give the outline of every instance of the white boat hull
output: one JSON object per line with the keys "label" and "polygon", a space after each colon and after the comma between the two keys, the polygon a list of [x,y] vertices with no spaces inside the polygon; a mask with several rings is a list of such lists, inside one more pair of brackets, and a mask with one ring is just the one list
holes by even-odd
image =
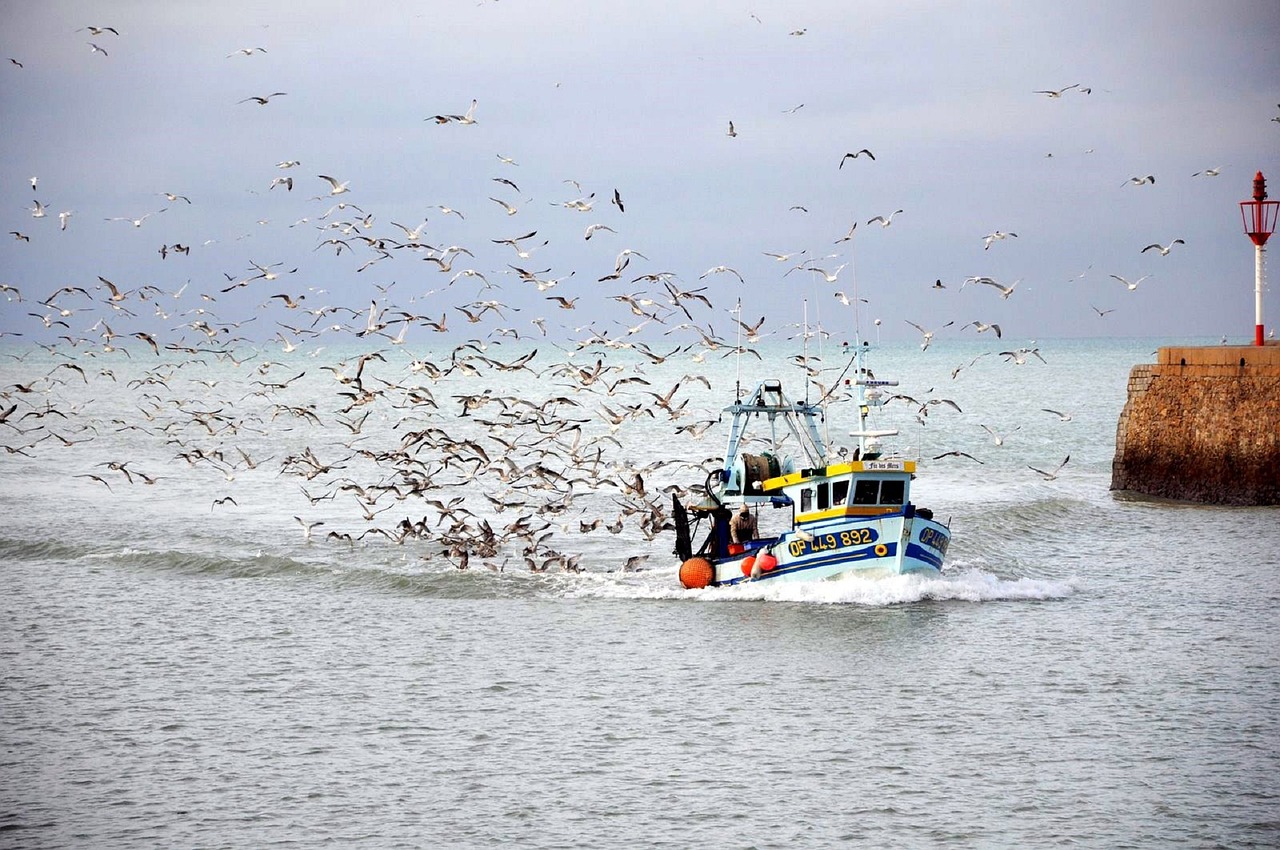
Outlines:
{"label": "white boat hull", "polygon": [[[716,585],[731,585],[749,581],[822,581],[852,574],[867,577],[940,572],[950,538],[950,531],[941,524],[921,516],[908,517],[898,514],[855,520],[848,518],[809,526],[799,531],[788,531],[777,538],[753,541],[743,553],[713,560]],[[755,563],[765,551],[771,553],[778,561],[771,569],[761,569]]]}

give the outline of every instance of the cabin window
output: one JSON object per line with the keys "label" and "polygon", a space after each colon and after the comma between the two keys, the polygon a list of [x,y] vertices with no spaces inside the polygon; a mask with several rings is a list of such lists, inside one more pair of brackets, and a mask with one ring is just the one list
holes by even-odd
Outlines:
{"label": "cabin window", "polygon": [[829,492],[829,484],[824,482],[817,485],[817,510],[826,510],[830,505]]}
{"label": "cabin window", "polygon": [[801,512],[807,512],[812,510],[813,496],[813,490],[810,488],[806,488],[801,491],[801,504],[800,508]]}
{"label": "cabin window", "polygon": [[849,486],[849,481],[845,480],[841,480],[832,483],[832,501],[834,505],[840,506],[845,504],[848,498]]}
{"label": "cabin window", "polygon": [[873,505],[877,504],[879,481],[875,480],[859,480],[855,482],[853,504],[858,505]]}
{"label": "cabin window", "polygon": [[879,503],[882,505],[888,505],[899,506],[903,504],[905,493],[905,482],[900,480],[886,480],[881,483]]}

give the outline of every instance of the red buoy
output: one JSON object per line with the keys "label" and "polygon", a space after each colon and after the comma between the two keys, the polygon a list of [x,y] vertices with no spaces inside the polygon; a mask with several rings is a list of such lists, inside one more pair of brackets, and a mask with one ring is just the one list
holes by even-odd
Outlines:
{"label": "red buoy", "polygon": [[744,576],[749,577],[757,560],[755,555],[750,555],[743,559],[741,563],[742,572]]}
{"label": "red buoy", "polygon": [[762,571],[767,572],[772,571],[777,565],[777,558],[769,552],[765,552],[756,557],[756,562]]}
{"label": "red buoy", "polygon": [[679,571],[679,577],[683,586],[688,589],[702,589],[709,585],[714,577],[714,568],[709,560],[699,557],[694,557],[683,562]]}

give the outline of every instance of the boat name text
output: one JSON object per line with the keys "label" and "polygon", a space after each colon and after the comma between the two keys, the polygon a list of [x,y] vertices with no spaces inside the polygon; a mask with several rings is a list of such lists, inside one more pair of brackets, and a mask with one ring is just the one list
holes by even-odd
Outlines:
{"label": "boat name text", "polygon": [[810,554],[856,545],[868,545],[874,543],[878,538],[877,532],[869,528],[857,528],[837,533],[817,535],[808,540],[794,540],[789,543],[789,549],[791,556],[797,558]]}
{"label": "boat name text", "polygon": [[922,545],[928,546],[933,548],[944,554],[946,553],[949,542],[949,537],[941,532],[933,528],[927,527],[922,529],[919,536],[919,540]]}

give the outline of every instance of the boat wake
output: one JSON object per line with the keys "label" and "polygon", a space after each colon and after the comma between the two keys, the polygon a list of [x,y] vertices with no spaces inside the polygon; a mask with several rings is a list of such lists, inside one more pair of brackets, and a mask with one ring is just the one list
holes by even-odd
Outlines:
{"label": "boat wake", "polygon": [[753,601],[884,607],[922,602],[969,602],[1054,600],[1069,597],[1078,590],[1078,582],[1073,579],[1004,578],[977,568],[949,570],[940,576],[910,574],[871,578],[850,575],[834,580],[815,582],[766,582],[693,590],[674,587],[668,572],[600,576],[606,581],[577,582],[564,588],[565,596],[585,598],[650,599],[678,599],[702,602],[732,602]]}

